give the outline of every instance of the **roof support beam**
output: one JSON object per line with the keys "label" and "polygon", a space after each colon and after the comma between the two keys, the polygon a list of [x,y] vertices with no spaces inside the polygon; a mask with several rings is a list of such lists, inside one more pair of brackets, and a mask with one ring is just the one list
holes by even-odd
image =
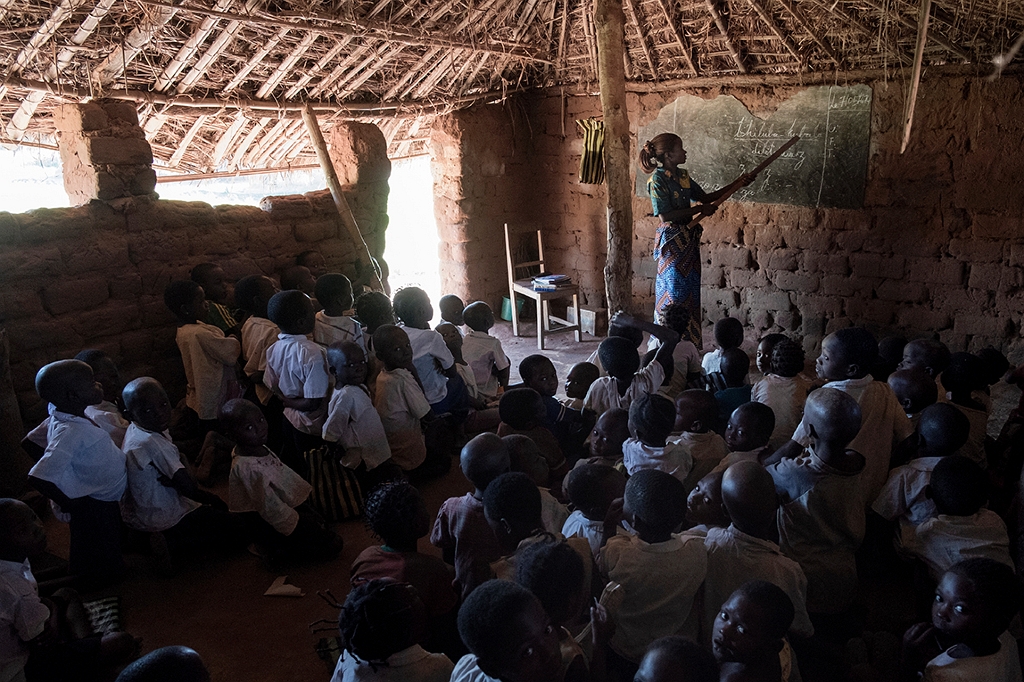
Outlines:
{"label": "roof support beam", "polygon": [[239,86],[248,76],[277,45],[288,35],[290,29],[282,28],[276,34],[266,41],[259,51],[242,67],[222,90],[220,95],[226,95]]}
{"label": "roof support beam", "polygon": [[800,27],[811,36],[811,37],[838,67],[843,67],[845,62],[823,35],[820,37],[792,0],[779,0],[780,4],[786,9]]}
{"label": "roof support beam", "polygon": [[219,166],[244,126],[248,122],[243,113],[240,111],[235,114],[234,121],[219,139],[214,149],[213,155],[210,162],[210,166],[212,170],[216,170]]}
{"label": "roof support beam", "polygon": [[[8,75],[17,75],[36,58],[40,50],[50,39],[79,6],[83,4],[85,0],[63,0],[54,8],[50,16],[42,23],[15,57],[8,71]],[[7,93],[7,85],[0,85],[0,98]]]}
{"label": "roof support beam", "polygon": [[284,99],[292,99],[315,77],[323,71],[351,41],[351,37],[345,37],[335,43],[335,45],[319,60],[315,66],[301,75],[299,79],[284,95]]}
{"label": "roof support beam", "polygon": [[731,39],[730,39],[724,19],[715,4],[715,0],[705,0],[705,5],[709,13],[712,17],[731,56],[739,71],[744,74],[749,71],[743,62],[742,57]]}
{"label": "roof support beam", "polygon": [[[789,36],[780,27],[767,9],[763,6],[759,0],[747,0],[750,5],[775,36],[779,39],[790,53],[801,65],[806,63],[806,58],[799,52],[797,47]],[[799,71],[805,70],[802,65]]]}
{"label": "roof support beam", "polygon": [[272,92],[283,79],[290,73],[293,66],[299,61],[318,38],[318,34],[310,32],[306,34],[287,57],[282,61],[271,75],[258,90],[256,94],[256,99],[262,99]]}
{"label": "roof support beam", "polygon": [[178,167],[188,147],[205,125],[209,117],[206,115],[200,115],[186,133],[179,143],[177,148],[169,160],[168,165],[172,167]]}
{"label": "roof support beam", "polygon": [[[193,66],[178,85],[175,90],[181,95],[191,89],[198,80],[231,42],[241,29],[241,22],[236,20],[228,23],[219,33],[217,37]],[[249,12],[255,10],[262,4],[263,0],[250,0],[244,6],[244,11]]]}
{"label": "roof support beam", "polygon": [[[927,37],[939,45],[958,56],[965,61],[971,61],[971,55],[965,50],[951,41],[941,34],[935,31],[925,31]],[[919,32],[919,25],[911,21],[898,12],[890,14],[902,25],[916,32]],[[887,14],[884,6],[876,0],[863,0],[866,4],[880,11],[883,15]]]}
{"label": "roof support beam", "polygon": [[117,47],[93,70],[92,75],[93,80],[102,85],[108,84],[118,78],[127,66],[144,48],[161,29],[177,13],[177,8],[170,5],[162,7],[150,17],[151,21],[132,30],[126,38],[123,45]]}
{"label": "roof support beam", "polygon": [[270,122],[271,118],[260,118],[243,139],[236,147],[228,167],[229,172],[237,169],[246,153],[260,133]]}
{"label": "roof support beam", "polygon": [[[156,79],[153,86],[156,91],[163,91],[167,89],[189,61],[198,51],[200,46],[215,29],[218,19],[213,17],[206,17],[185,43],[179,49],[175,56],[166,66],[163,71]],[[215,7],[219,12],[227,9],[232,5],[232,0],[218,0]]]}
{"label": "roof support beam", "polygon": [[692,46],[690,42],[684,35],[681,28],[673,21],[666,0],[658,0],[658,3],[662,10],[666,22],[681,51],[684,60],[695,77],[699,77],[700,72],[692,58]]}
{"label": "roof support beam", "polygon": [[635,5],[634,0],[625,0],[624,5],[636,33],[646,61],[650,69],[653,80],[657,78],[657,71],[650,47],[648,45],[646,36],[640,25],[638,12]]}

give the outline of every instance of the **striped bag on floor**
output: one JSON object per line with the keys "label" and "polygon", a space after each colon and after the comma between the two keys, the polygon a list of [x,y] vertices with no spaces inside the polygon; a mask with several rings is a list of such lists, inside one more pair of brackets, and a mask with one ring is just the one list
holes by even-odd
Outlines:
{"label": "striped bag on floor", "polygon": [[309,500],[318,513],[328,522],[340,521],[356,518],[363,514],[363,497],[360,485],[355,473],[340,463],[340,459],[325,446],[305,451],[304,456],[309,474],[309,482],[313,488]]}
{"label": "striped bag on floor", "polygon": [[576,120],[577,125],[584,131],[584,145],[579,174],[579,183],[584,184],[603,184],[605,177],[605,169],[603,156],[604,138],[604,122],[592,118],[584,120]]}

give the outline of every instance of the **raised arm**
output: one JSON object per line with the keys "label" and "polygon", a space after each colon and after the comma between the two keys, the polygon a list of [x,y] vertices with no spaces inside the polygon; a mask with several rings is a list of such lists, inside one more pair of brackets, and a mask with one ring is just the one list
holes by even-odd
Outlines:
{"label": "raised arm", "polygon": [[654,358],[665,370],[666,380],[672,376],[674,369],[673,352],[680,339],[679,333],[667,327],[643,320],[623,312],[619,312],[610,321],[609,326],[614,325],[637,328],[650,334],[661,342]]}

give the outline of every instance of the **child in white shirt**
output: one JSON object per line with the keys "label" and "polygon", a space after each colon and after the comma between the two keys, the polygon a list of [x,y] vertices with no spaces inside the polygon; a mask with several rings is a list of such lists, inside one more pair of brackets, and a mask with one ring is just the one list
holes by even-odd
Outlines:
{"label": "child in white shirt", "polygon": [[[775,426],[769,441],[770,449],[775,450],[789,441],[802,417],[804,404],[810,386],[800,375],[804,366],[804,353],[802,347],[796,342],[783,337],[774,344],[769,366],[771,371],[753,385],[751,392],[751,402],[766,404],[771,408],[775,417]],[[761,352],[762,341],[757,352]]]}
{"label": "child in white shirt", "polygon": [[724,439],[712,429],[717,421],[718,403],[710,392],[699,389],[690,389],[678,394],[675,403],[675,422],[669,440],[684,449],[692,459],[693,465],[685,485],[690,491],[696,483],[719,464],[728,453],[728,447]]}
{"label": "child in white shirt", "polygon": [[713,471],[724,471],[731,465],[741,461],[753,461],[760,464],[772,451],[769,444],[769,440],[774,424],[774,415],[770,407],[762,403],[748,402],[736,408],[729,418],[725,431],[725,441],[730,451],[714,468]]}
{"label": "child in white shirt", "polygon": [[338,443],[342,449],[340,464],[354,470],[371,471],[391,458],[390,446],[380,417],[374,408],[364,383],[367,371],[366,353],[355,341],[335,342],[326,349],[331,373],[336,383],[328,408],[328,414],[323,427],[323,439],[329,443]]}
{"label": "child in white shirt", "polygon": [[[690,323],[690,310],[682,301],[668,304],[661,312],[663,325],[680,334],[680,339],[673,352],[674,369],[669,383],[662,386],[659,392],[672,401],[682,391],[690,387],[698,387],[701,376],[701,358],[698,349],[688,338]],[[648,346],[648,351],[655,350],[661,342],[652,334]]]}
{"label": "child in white shirt", "polygon": [[317,301],[324,309],[316,313],[312,340],[325,347],[337,342],[352,341],[366,351],[361,325],[345,313],[353,307],[352,284],[345,275],[337,273],[327,273],[316,279],[315,296]]}
{"label": "child in white shirt", "polygon": [[629,429],[632,437],[623,443],[623,463],[628,474],[632,475],[643,469],[654,469],[668,473],[684,483],[693,467],[693,459],[687,448],[667,440],[674,424],[676,415],[674,406],[668,399],[656,394],[644,394],[635,399],[629,409]]}
{"label": "child in white shirt", "polygon": [[725,317],[716,322],[713,329],[715,343],[718,347],[703,356],[702,361],[702,370],[706,377],[721,371],[720,367],[722,351],[734,348],[739,348],[743,342],[743,329],[742,324],[737,318]]}
{"label": "child in white shirt", "polygon": [[248,314],[241,328],[242,356],[245,360],[244,371],[254,386],[256,395],[261,405],[268,405],[273,394],[263,383],[263,379],[266,366],[266,350],[278,340],[280,328],[267,317],[267,309],[269,301],[277,292],[277,287],[273,280],[263,275],[253,275],[240,279],[235,287],[236,305]]}
{"label": "child in white shirt", "polygon": [[610,376],[598,378],[591,386],[584,401],[585,407],[600,414],[613,407],[628,409],[631,403],[642,394],[657,392],[662,385],[674,370],[672,354],[680,335],[671,329],[637,319],[624,313],[619,313],[612,319],[617,326],[630,327],[651,333],[663,342],[652,361],[641,370],[639,359],[631,341],[623,337],[611,336],[602,341],[598,349],[602,365]]}
{"label": "child in white shirt", "polygon": [[566,537],[583,537],[589,542],[595,557],[604,543],[604,520],[613,501],[623,496],[625,487],[625,478],[622,473],[608,465],[583,463],[572,469],[566,477],[565,486],[569,499],[575,507],[561,528],[561,533]]}
{"label": "child in white shirt", "polygon": [[[393,300],[395,313],[402,322],[413,351],[413,364],[426,399],[437,415],[465,407],[467,396],[457,372],[453,356],[439,333],[430,328],[430,321],[433,316],[433,309],[426,293],[417,287],[406,287],[395,293]],[[449,381],[455,379],[450,387]]]}
{"label": "child in white shirt", "polygon": [[480,300],[467,305],[463,313],[465,324],[470,330],[465,336],[462,350],[464,358],[473,371],[478,389],[486,400],[497,398],[499,386],[506,389],[509,381],[510,363],[502,348],[500,340],[488,334],[489,329],[494,326],[494,314],[488,305]]}

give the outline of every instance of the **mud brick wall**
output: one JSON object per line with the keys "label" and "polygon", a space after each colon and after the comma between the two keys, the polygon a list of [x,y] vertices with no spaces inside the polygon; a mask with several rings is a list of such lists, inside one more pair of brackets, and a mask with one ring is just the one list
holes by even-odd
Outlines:
{"label": "mud brick wall", "polygon": [[[993,82],[961,78],[925,78],[909,149],[899,155],[904,97],[900,83],[872,83],[874,94],[868,180],[864,208],[844,210],[730,202],[704,223],[702,296],[707,326],[726,314],[743,320],[751,337],[781,330],[803,339],[807,351],[816,351],[824,334],[850,324],[865,324],[880,334],[899,333],[912,336],[936,333],[956,351],[994,345],[1017,361],[1024,360],[1021,314],[1024,304],[1024,154],[1024,100],[1020,75]],[[578,278],[588,303],[603,299],[602,270],[605,250],[604,188],[579,184],[576,177],[583,142],[573,120],[602,114],[597,97],[569,97],[565,104],[564,137],[561,99],[555,95],[534,97],[525,104],[532,124],[529,204],[535,221],[542,225],[557,268]],[[652,312],[655,265],[651,258],[657,219],[650,217],[649,199],[635,198],[634,293],[638,311]],[[755,113],[766,114],[797,89],[789,86],[749,89],[717,88],[691,92],[702,97],[734,94]],[[678,93],[629,96],[632,129],[653,119]]]}
{"label": "mud brick wall", "polygon": [[117,360],[125,380],[149,374],[164,382],[175,401],[184,394],[184,378],[176,345],[174,319],[163,304],[163,289],[173,279],[187,279],[191,267],[205,261],[219,262],[231,282],[250,274],[276,275],[306,249],[320,250],[330,269],[354,276],[355,246],[338,220],[330,194],[325,190],[302,195],[266,198],[262,206],[212,206],[199,202],[166,201],[144,198],[117,202],[120,211],[101,201],[71,209],[40,209],[17,215],[0,212],[0,313],[10,341],[12,379],[25,423],[36,424],[45,415],[34,390],[34,376],[39,367],[54,360],[72,356],[85,348],[103,348]]}

